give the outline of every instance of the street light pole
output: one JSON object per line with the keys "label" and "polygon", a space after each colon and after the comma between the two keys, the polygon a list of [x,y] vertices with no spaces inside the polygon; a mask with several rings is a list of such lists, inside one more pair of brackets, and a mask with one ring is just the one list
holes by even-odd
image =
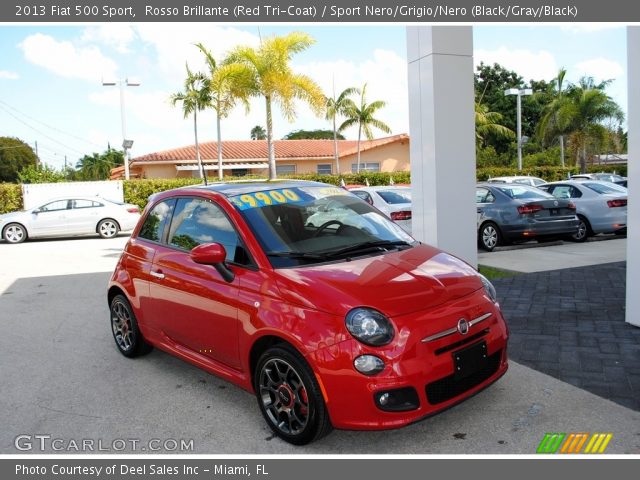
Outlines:
{"label": "street light pole", "polygon": [[504,91],[505,95],[517,95],[517,141],[518,163],[518,170],[521,171],[522,169],[522,142],[521,119],[521,97],[524,95],[532,95],[533,92],[532,89],[523,89],[511,88]]}
{"label": "street light pole", "polygon": [[115,81],[102,81],[102,86],[114,86],[119,83],[120,91],[120,99],[121,121],[124,155],[125,180],[129,180],[130,176],[129,167],[129,161],[128,152],[134,142],[131,140],[127,140],[126,133],[125,104],[124,86],[140,86],[140,82],[134,81],[126,78]]}

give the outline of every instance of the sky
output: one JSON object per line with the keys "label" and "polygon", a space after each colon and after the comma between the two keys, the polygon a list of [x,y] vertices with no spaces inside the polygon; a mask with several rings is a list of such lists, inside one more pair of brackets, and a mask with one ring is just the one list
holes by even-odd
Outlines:
{"label": "sky", "polygon": [[[387,103],[377,116],[390,126],[393,134],[409,133],[407,84],[406,35],[405,26],[334,26],[322,25],[286,26],[188,23],[164,24],[134,24],[48,25],[0,25],[0,136],[18,137],[33,146],[37,143],[39,155],[44,162],[56,168],[75,164],[83,155],[106,150],[108,144],[119,149],[123,140],[119,88],[102,86],[102,81],[130,79],[141,82],[139,87],[125,87],[126,136],[134,141],[132,157],[193,144],[193,120],[184,118],[181,108],[169,105],[169,95],[182,90],[186,62],[192,70],[205,70],[203,57],[194,44],[201,41],[218,59],[236,45],[258,45],[260,36],[281,35],[296,30],[307,32],[316,40],[315,44],[292,59],[295,72],[307,74],[318,83],[327,95],[367,83],[367,101],[382,100]],[[474,64],[497,62],[528,80],[552,80],[562,66],[568,70],[566,80],[573,83],[585,74],[598,80],[613,79],[607,92],[626,112],[626,31],[624,26],[601,24],[574,24],[563,26],[515,26],[503,25],[474,27]],[[248,114],[239,106],[222,123],[222,140],[250,140],[250,131],[255,125],[265,126],[264,99],[254,99]],[[289,123],[277,110],[274,114],[274,139],[298,129],[331,129],[331,124],[299,103],[295,122]],[[210,111],[199,115],[198,129],[200,141],[216,140],[215,115]],[[356,139],[356,128],[344,132],[347,138]]]}

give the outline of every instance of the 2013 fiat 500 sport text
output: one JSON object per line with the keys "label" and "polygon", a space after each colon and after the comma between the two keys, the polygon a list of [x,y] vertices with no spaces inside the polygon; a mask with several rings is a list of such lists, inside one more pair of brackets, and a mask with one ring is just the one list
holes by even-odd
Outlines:
{"label": "2013 fiat 500 sport text", "polygon": [[[373,207],[346,190],[315,182],[289,181],[284,182],[219,184],[163,192],[151,198],[111,277],[108,293],[111,326],[117,347],[127,357],[137,356],[157,347],[254,393],[266,422],[279,437],[293,444],[307,444],[336,428],[369,430],[402,427],[458,403],[497,381],[507,370],[506,348],[508,333],[492,284],[470,266],[451,255],[417,241]],[[324,222],[320,225],[307,221],[321,212]]]}

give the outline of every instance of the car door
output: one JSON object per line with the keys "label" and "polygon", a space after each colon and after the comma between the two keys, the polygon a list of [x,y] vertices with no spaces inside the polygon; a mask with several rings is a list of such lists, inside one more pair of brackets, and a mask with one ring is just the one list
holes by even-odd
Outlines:
{"label": "car door", "polygon": [[196,264],[188,253],[197,245],[214,242],[222,244],[227,252],[227,260],[231,263],[242,263],[245,259],[242,253],[244,249],[235,228],[222,209],[210,200],[198,197],[185,197],[178,199],[166,238],[166,242],[157,248],[151,269],[150,297],[152,304],[151,313],[162,334],[175,346],[185,348],[195,353],[232,367],[239,367],[238,338],[238,277],[229,282],[225,281],[212,265]]}
{"label": "car door", "polygon": [[100,219],[100,213],[104,208],[103,204],[89,199],[71,199],[69,205],[67,216],[68,234],[82,234],[95,233],[97,225]]}
{"label": "car door", "polygon": [[69,200],[65,199],[50,202],[32,211],[30,225],[30,236],[34,237],[39,236],[63,236],[68,234],[68,208]]}
{"label": "car door", "polygon": [[492,192],[488,188],[484,187],[477,187],[476,190],[477,219],[477,227],[479,228],[484,221],[488,219],[493,219],[493,215],[490,210],[493,205],[495,198]]}

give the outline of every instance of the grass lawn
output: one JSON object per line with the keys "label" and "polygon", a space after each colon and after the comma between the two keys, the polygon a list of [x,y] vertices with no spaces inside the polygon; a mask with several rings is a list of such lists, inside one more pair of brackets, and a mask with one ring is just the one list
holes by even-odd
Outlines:
{"label": "grass lawn", "polygon": [[519,274],[519,272],[506,271],[490,267],[479,265],[479,272],[485,276],[489,280],[502,278],[514,276]]}

